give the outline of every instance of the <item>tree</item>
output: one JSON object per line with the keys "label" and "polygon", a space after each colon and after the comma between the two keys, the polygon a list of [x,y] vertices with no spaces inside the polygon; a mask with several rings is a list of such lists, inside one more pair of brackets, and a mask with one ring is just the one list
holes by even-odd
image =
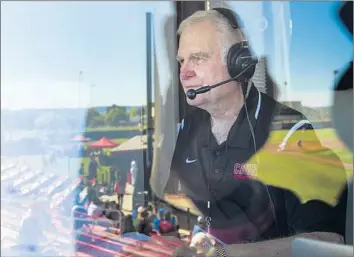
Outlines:
{"label": "tree", "polygon": [[135,108],[131,108],[129,112],[129,116],[132,117],[138,116],[137,115],[137,109]]}
{"label": "tree", "polygon": [[88,127],[93,128],[100,127],[104,127],[106,125],[105,120],[105,116],[99,115],[101,116],[96,116],[91,119],[89,125],[88,123]]}
{"label": "tree", "polygon": [[105,121],[106,125],[113,126],[117,126],[123,121],[127,121],[127,115],[125,111],[125,108],[117,106],[116,107],[115,105],[106,110],[108,111],[107,112],[105,116]]}
{"label": "tree", "polygon": [[92,123],[96,123],[92,120],[98,119],[100,119],[95,117],[102,117],[102,115],[98,112],[96,108],[90,108],[87,110],[86,119],[86,123],[88,127],[90,127]]}

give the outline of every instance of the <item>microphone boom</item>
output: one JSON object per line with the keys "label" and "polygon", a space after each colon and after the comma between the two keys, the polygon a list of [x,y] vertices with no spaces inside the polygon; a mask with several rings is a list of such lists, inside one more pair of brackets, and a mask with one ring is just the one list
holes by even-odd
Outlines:
{"label": "microphone boom", "polygon": [[257,60],[252,60],[250,64],[245,67],[238,75],[229,79],[218,83],[211,86],[204,86],[195,90],[193,89],[191,89],[186,92],[186,96],[191,100],[193,100],[196,98],[197,94],[200,94],[205,93],[211,90],[212,89],[230,82],[236,80],[241,76],[250,68],[257,64]]}

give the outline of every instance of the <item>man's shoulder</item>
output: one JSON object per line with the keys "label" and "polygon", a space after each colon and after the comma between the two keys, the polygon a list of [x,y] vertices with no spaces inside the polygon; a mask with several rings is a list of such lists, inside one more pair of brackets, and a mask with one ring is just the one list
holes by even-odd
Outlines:
{"label": "man's shoulder", "polygon": [[273,117],[273,121],[275,119],[280,119],[285,116],[288,118],[289,117],[294,117],[294,120],[299,119],[306,119],[305,115],[299,111],[286,105],[263,93],[261,93],[262,97],[262,109],[266,110],[265,114],[274,116]]}

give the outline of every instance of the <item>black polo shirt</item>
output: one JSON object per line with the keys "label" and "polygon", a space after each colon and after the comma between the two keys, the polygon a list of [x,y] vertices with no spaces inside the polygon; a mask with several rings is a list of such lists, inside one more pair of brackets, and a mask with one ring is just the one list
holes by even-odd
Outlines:
{"label": "black polo shirt", "polygon": [[[262,161],[257,158],[257,153],[266,143],[270,133],[272,122],[281,112],[293,113],[295,117],[305,118],[301,113],[279,104],[275,100],[260,92],[253,85],[246,100],[247,114],[243,106],[238,117],[233,125],[225,142],[219,146],[211,131],[210,114],[199,108],[187,116],[182,122],[177,141],[171,167],[169,182],[166,189],[167,193],[182,193],[189,197],[203,215],[211,217],[211,223],[210,232],[226,243],[235,243],[255,241],[291,235],[297,233],[315,231],[334,231],[338,226],[337,220],[345,217],[345,213],[335,214],[334,208],[322,202],[316,201],[310,201],[305,204],[300,204],[300,200],[289,190],[265,184],[256,176],[262,171]],[[299,122],[297,128],[313,129],[311,125],[305,122]],[[250,126],[252,126],[255,140],[253,140]],[[179,187],[173,186],[178,181]]]}

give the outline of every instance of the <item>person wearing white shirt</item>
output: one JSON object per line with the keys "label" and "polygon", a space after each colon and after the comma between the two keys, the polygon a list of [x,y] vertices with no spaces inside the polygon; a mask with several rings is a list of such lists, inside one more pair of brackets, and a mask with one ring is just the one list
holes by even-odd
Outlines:
{"label": "person wearing white shirt", "polygon": [[133,185],[134,187],[136,182],[138,169],[137,164],[135,160],[134,159],[131,163],[131,169],[130,167],[132,185]]}

